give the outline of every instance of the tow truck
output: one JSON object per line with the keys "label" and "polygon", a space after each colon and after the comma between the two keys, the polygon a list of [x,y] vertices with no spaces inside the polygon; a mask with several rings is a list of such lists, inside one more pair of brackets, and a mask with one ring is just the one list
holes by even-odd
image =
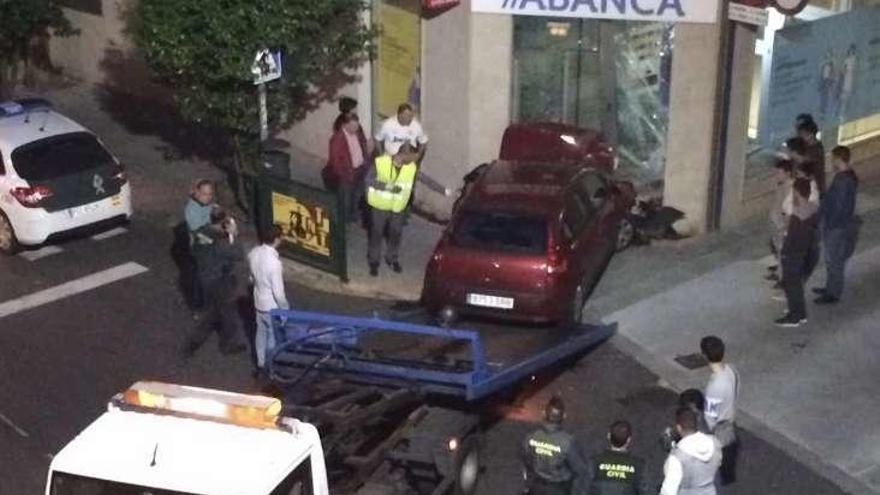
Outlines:
{"label": "tow truck", "polygon": [[[480,452],[484,427],[491,421],[493,402],[529,377],[564,365],[611,336],[615,325],[581,325],[560,331],[541,329],[517,335],[487,335],[485,331],[456,329],[415,322],[275,309],[271,314],[277,343],[269,363],[274,398],[152,382],[139,382],[112,398],[105,412],[52,458],[45,495],[115,494],[124,495],[322,495],[352,493],[359,495],[442,494],[470,495],[475,492],[480,471]],[[486,343],[512,337],[519,345],[491,346]]]}
{"label": "tow truck", "polygon": [[284,414],[312,423],[321,434],[328,472],[334,491],[361,495],[444,494],[468,495],[475,492],[480,471],[480,451],[484,427],[492,420],[494,405],[518,385],[543,372],[562,367],[612,335],[617,325],[578,325],[568,328],[520,328],[518,333],[508,327],[497,331],[455,329],[412,321],[354,317],[288,310],[271,311],[277,344],[270,360],[270,375],[283,398]]}

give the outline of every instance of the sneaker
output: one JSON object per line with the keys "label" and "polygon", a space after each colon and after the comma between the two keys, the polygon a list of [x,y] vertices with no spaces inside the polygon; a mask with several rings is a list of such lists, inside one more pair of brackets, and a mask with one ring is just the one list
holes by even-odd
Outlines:
{"label": "sneaker", "polygon": [[814,300],[814,303],[820,305],[828,305],[837,303],[839,300],[838,298],[831,296],[826,293]]}
{"label": "sneaker", "polygon": [[812,291],[814,294],[822,296],[826,294],[826,288],[822,287],[815,287],[817,288],[813,288]]}
{"label": "sneaker", "polygon": [[370,276],[375,277],[379,276],[378,275],[378,264],[370,264],[369,267],[369,272]]}
{"label": "sneaker", "polygon": [[786,315],[778,319],[774,322],[776,326],[786,328],[796,328],[805,323],[808,320],[804,317],[800,318],[794,316],[790,314],[786,314]]}

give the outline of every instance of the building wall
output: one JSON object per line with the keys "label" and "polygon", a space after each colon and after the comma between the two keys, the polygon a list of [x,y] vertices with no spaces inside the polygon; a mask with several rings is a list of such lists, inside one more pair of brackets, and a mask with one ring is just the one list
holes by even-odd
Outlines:
{"label": "building wall", "polygon": [[691,232],[700,233],[706,230],[708,215],[709,191],[713,153],[715,113],[717,86],[716,70],[720,45],[719,24],[679,24],[675,29],[675,49],[673,60],[664,190],[664,203],[685,212]]}
{"label": "building wall", "polygon": [[103,14],[99,16],[64,7],[64,12],[74,28],[80,29],[79,35],[65,38],[51,38],[49,45],[50,58],[53,64],[67,74],[90,83],[104,83],[108,78],[107,63],[113,64],[115,59],[129,50],[130,44],[123,32],[124,25],[123,14],[130,0],[103,0]]}

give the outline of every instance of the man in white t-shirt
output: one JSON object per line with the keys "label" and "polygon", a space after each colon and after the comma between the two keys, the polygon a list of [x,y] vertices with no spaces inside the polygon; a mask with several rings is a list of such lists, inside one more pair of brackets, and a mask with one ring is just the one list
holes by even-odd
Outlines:
{"label": "man in white t-shirt", "polygon": [[417,150],[418,154],[416,161],[419,165],[425,153],[427,145],[428,138],[418,120],[415,119],[413,108],[409,103],[402,103],[398,108],[397,115],[389,118],[384,121],[375,137],[380,153],[384,152],[385,146],[390,142],[401,144],[407,141]]}

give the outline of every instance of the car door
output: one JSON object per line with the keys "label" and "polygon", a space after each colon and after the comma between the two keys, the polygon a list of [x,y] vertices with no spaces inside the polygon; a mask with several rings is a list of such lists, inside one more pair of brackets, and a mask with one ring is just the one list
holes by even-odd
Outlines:
{"label": "car door", "polygon": [[589,203],[595,214],[595,237],[592,241],[596,254],[601,258],[600,262],[604,264],[604,259],[613,253],[616,243],[617,229],[619,221],[616,214],[616,207],[613,197],[613,190],[611,184],[603,174],[595,170],[587,170],[578,177],[576,189],[585,202]]}
{"label": "car door", "polygon": [[567,193],[561,221],[562,236],[568,243],[567,261],[570,267],[568,271],[569,277],[567,281],[572,291],[581,281],[585,280],[585,275],[594,271],[595,267],[596,257],[590,255],[596,234],[594,221],[595,213],[590,205],[579,192],[577,187],[571,187]]}

